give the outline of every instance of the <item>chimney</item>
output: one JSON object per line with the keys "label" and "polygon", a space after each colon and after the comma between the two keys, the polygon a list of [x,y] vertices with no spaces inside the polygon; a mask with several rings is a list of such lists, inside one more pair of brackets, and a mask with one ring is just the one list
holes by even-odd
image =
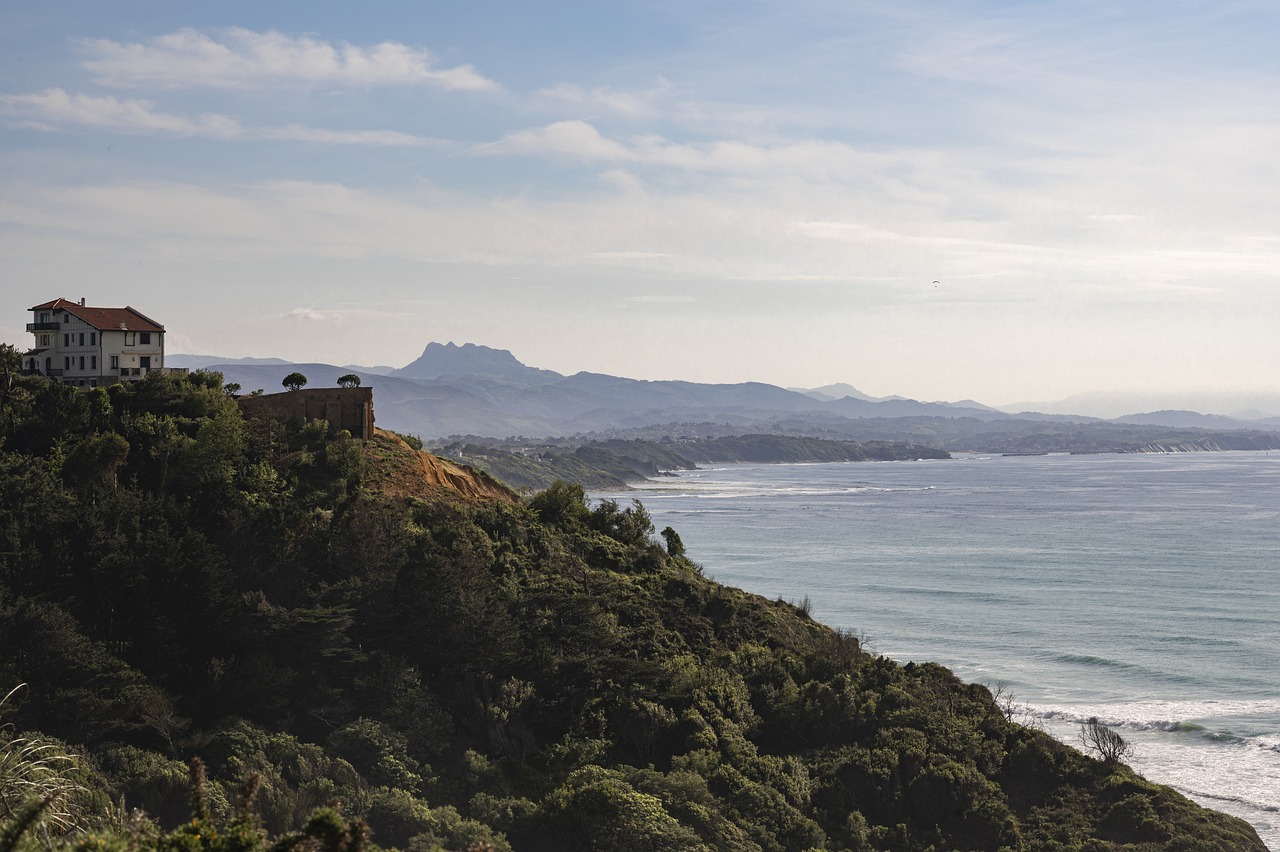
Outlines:
{"label": "chimney", "polygon": [[86,299],[85,297],[81,297],[79,301],[79,305],[82,307],[86,306]]}
{"label": "chimney", "polygon": [[119,325],[120,330],[125,331],[123,330],[127,330],[127,328],[126,324],[123,320]]}

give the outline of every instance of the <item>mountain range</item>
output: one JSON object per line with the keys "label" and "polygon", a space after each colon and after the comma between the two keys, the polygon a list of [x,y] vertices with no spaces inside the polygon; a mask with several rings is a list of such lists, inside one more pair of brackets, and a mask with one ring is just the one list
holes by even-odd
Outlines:
{"label": "mountain range", "polygon": [[[870,421],[911,419],[917,431],[938,419],[956,422],[941,425],[942,432],[955,433],[957,422],[964,421],[964,434],[1041,429],[1051,424],[1055,429],[1105,421],[1069,413],[1005,412],[968,399],[960,402],[923,402],[902,397],[871,397],[844,383],[812,389],[783,388],[763,383],[708,384],[683,381],[648,381],[587,372],[566,375],[525,365],[509,351],[477,345],[431,342],[417,359],[401,368],[345,366],[256,358],[172,355],[166,359],[169,366],[215,370],[247,392],[259,388],[276,393],[285,374],[300,370],[313,386],[333,386],[340,375],[356,373],[364,385],[375,387],[378,425],[430,439],[464,435],[498,438],[513,436],[567,436],[588,433],[617,433],[665,424],[715,424],[723,434],[750,429],[861,438]],[[1280,430],[1280,418],[1249,420],[1185,411],[1158,411],[1130,415],[1111,421],[1116,427],[1224,430]]]}

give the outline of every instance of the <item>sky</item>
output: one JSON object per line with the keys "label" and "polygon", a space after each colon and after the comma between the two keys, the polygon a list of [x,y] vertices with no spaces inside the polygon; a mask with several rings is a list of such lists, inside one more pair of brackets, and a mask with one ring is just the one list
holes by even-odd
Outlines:
{"label": "sky", "polygon": [[488,344],[542,369],[709,382],[761,381],[800,388],[845,381],[870,394],[1006,403],[1094,392],[1280,391],[1280,52],[1280,5],[1270,2],[845,2],[753,0],[686,2],[252,2],[29,0],[0,7],[0,340],[30,346],[28,307],[61,296],[101,306],[131,305],[167,326],[168,352],[402,367],[431,341]]}

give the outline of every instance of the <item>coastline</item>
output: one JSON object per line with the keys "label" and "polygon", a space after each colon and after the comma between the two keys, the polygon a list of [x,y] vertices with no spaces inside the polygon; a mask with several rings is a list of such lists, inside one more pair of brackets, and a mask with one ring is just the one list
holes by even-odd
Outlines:
{"label": "coastline", "polygon": [[[816,619],[867,636],[872,648],[902,661],[937,660],[969,682],[1005,683],[1037,713],[1108,717],[1139,745],[1138,767],[1153,780],[1171,784],[1199,802],[1249,819],[1273,848],[1280,844],[1280,696],[1262,673],[1280,667],[1268,602],[1277,595],[1266,579],[1270,543],[1264,518],[1280,519],[1280,494],[1257,486],[1280,479],[1280,460],[1259,450],[1208,453],[959,457],[966,465],[782,465],[732,464],[681,474],[676,481],[654,482],[626,494],[640,499],[658,524],[678,528],[689,550],[718,580],[771,597],[811,601]],[[1069,744],[1077,734],[1073,723],[1046,719]],[[1199,591],[1208,577],[1220,584]],[[1255,787],[1272,797],[1249,797]]]}

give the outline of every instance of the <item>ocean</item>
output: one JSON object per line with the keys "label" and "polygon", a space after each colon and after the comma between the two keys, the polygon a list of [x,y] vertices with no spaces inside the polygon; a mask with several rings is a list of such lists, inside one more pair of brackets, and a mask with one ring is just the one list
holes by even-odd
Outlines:
{"label": "ocean", "polygon": [[691,558],[716,580],[773,598],[809,603],[815,619],[860,633],[868,649],[899,661],[939,661],[967,681],[1004,686],[1034,722],[1064,741],[1077,744],[1080,721],[1096,715],[1134,744],[1133,768],[1205,805],[1250,820],[1270,848],[1280,850],[1280,454],[1234,452],[1160,455],[963,456],[943,461],[784,465],[738,464],[679,472],[628,492],[591,495],[644,503],[659,530],[669,525],[679,532]]}

